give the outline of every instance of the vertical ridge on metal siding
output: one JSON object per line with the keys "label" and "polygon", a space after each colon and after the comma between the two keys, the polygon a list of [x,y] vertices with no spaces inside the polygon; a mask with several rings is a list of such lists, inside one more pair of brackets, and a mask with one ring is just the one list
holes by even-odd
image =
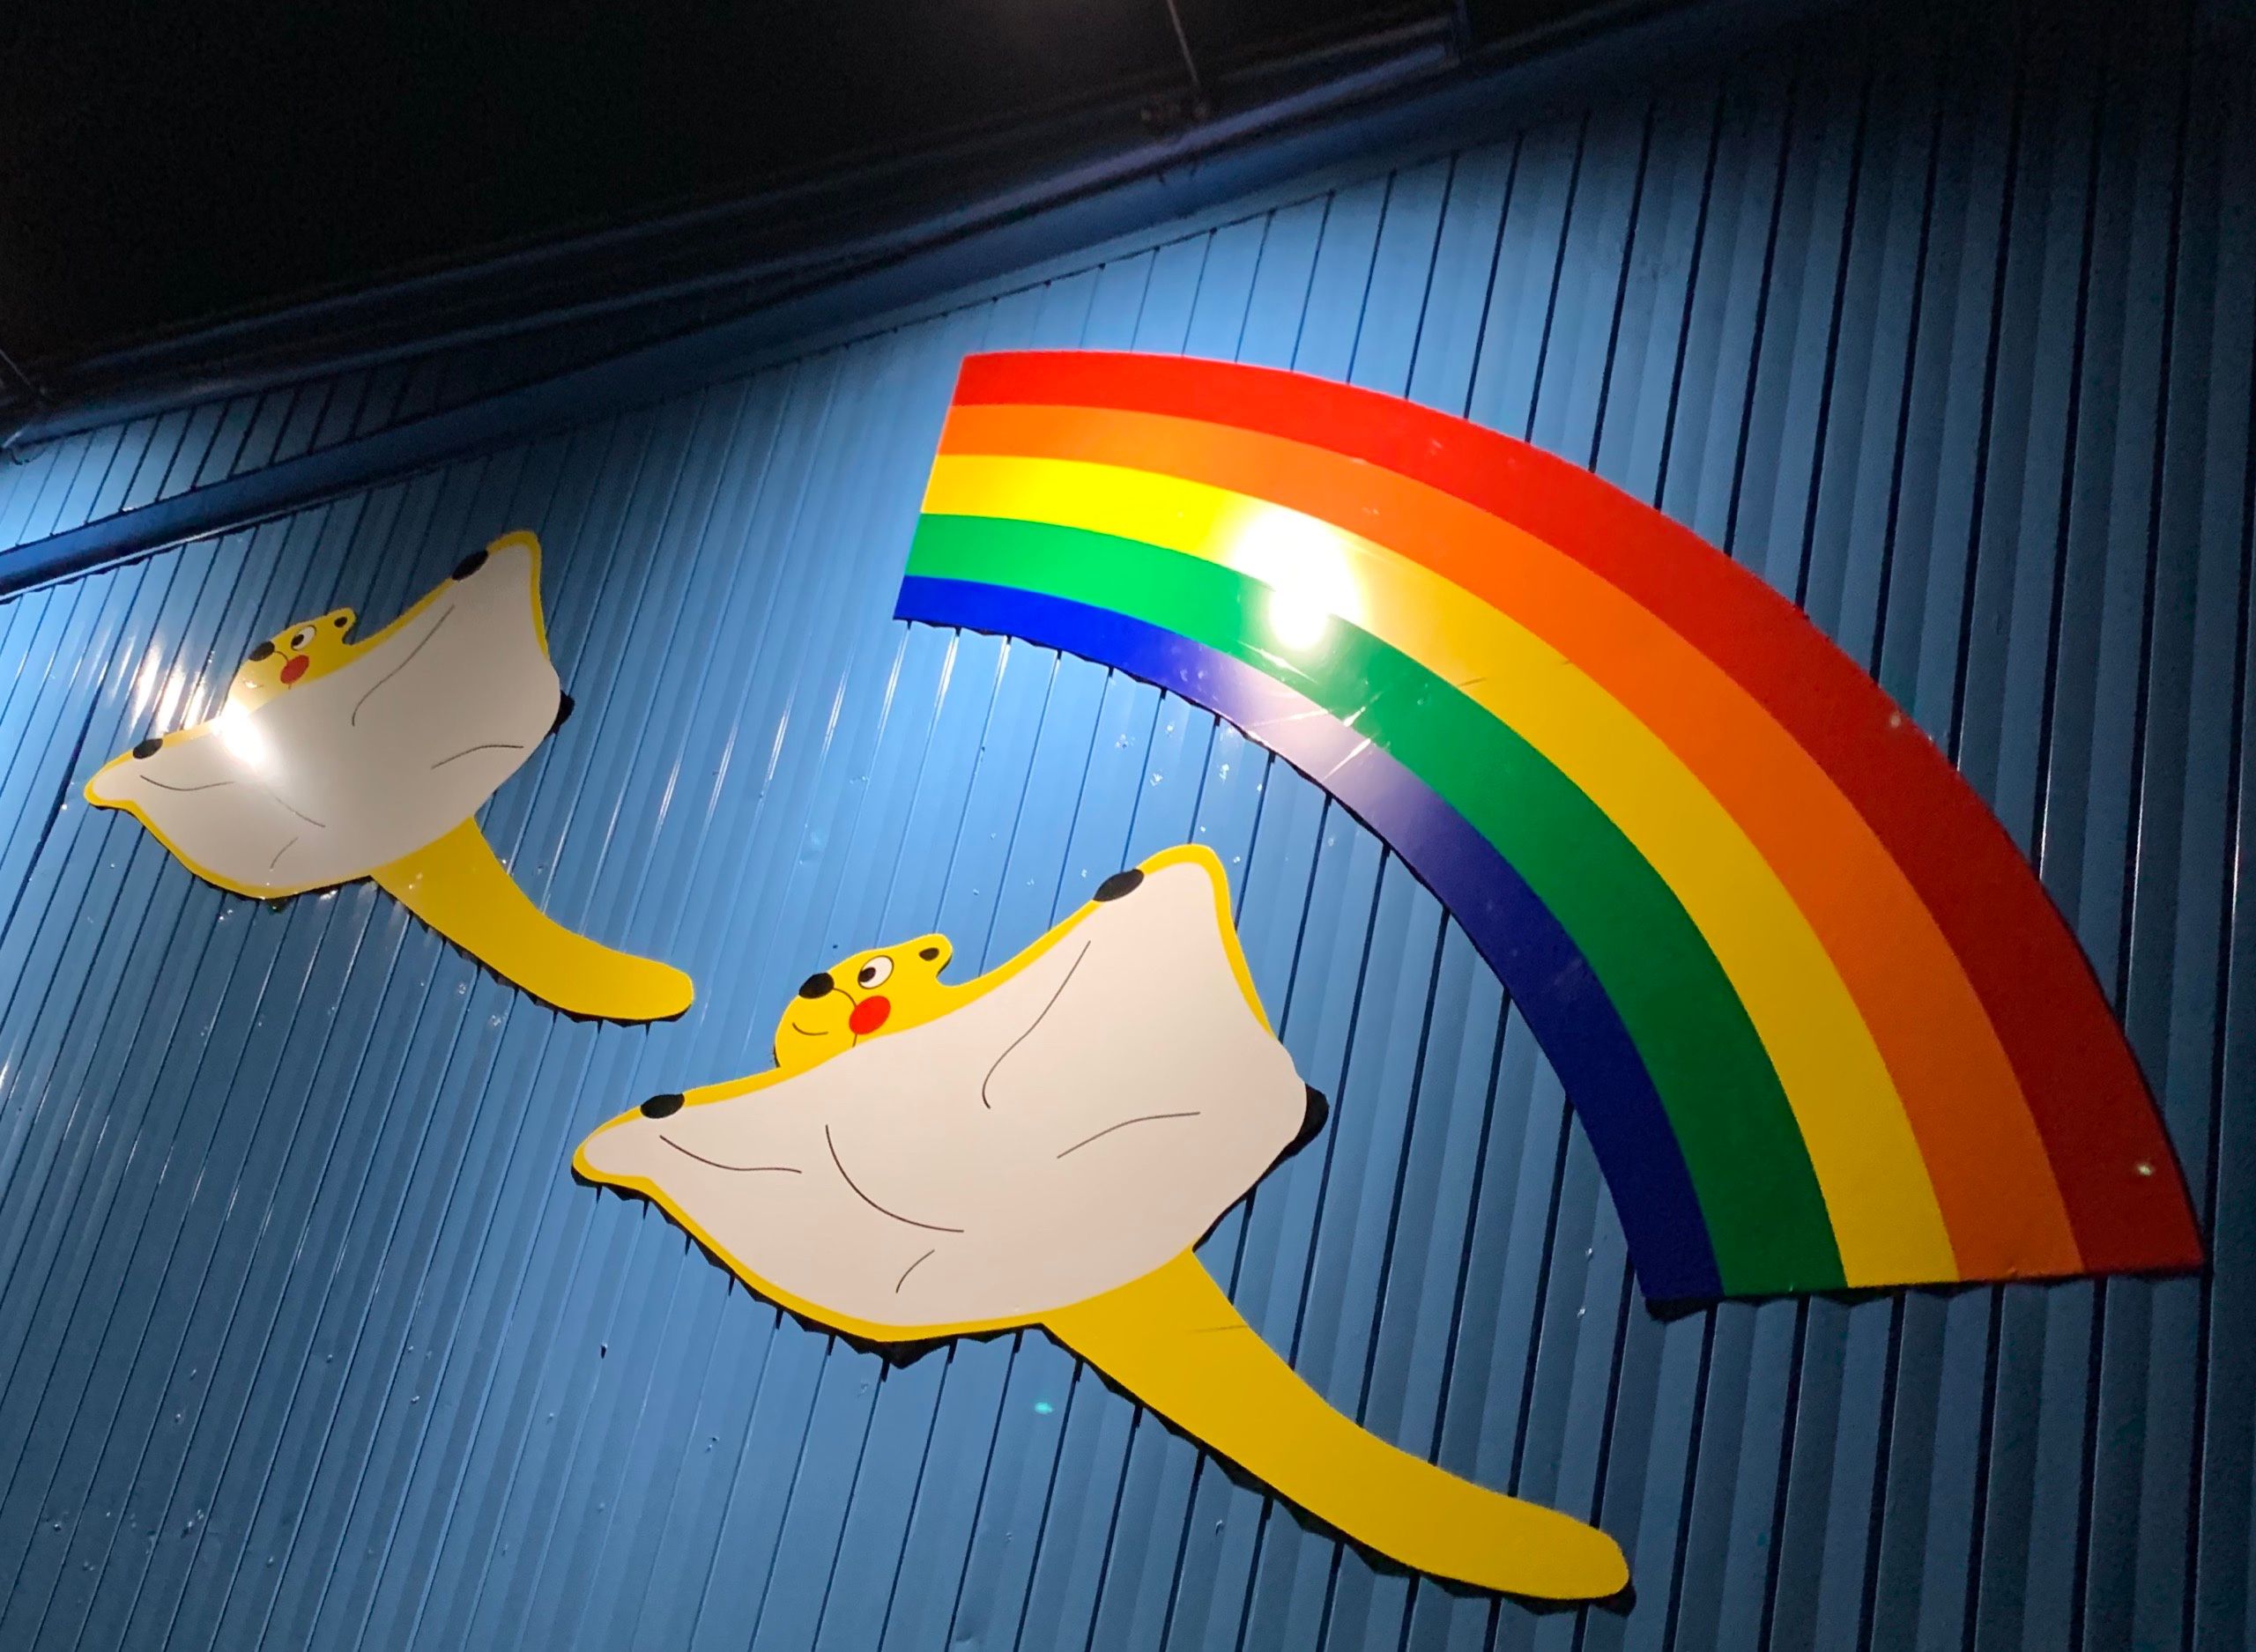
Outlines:
{"label": "vertical ridge on metal siding", "polygon": [[[741,381],[0,604],[0,1643],[33,1646],[1245,1647],[2240,1646],[2249,1636],[2256,1279],[2248,819],[2256,147],[2245,59],[2174,11],[2133,43],[2040,6],[2003,30],[1893,11],[1816,22],[1737,68],[1171,238]],[[1691,523],[1803,604],[1950,751],[2033,855],[2116,995],[2215,1237],[2210,1277],[1727,1306],[1657,1321],[1632,1291],[1618,1221],[1555,1077],[1459,929],[1359,824],[1229,727],[1147,686],[1019,642],[894,625],[889,594],[956,362],[966,350],[1033,344],[1191,351],[1344,378],[1528,434]],[[889,935],[947,929],[967,973],[1007,957],[1123,863],[1189,838],[1223,856],[1256,984],[1333,1119],[1202,1248],[1251,1321],[1336,1404],[1444,1467],[1601,1519],[1632,1554],[1632,1606],[1541,1615],[1379,1567],[1276,1505],[1032,1331],[881,1359],[759,1303],[650,1209],[575,1186],[564,1167],[578,1135],[637,1096],[762,1066],[773,1010],[815,963]],[[271,910],[195,883],[131,822],[82,804],[84,774],[146,730],[208,715],[250,641],[339,601],[381,619],[495,531],[542,533],[553,645],[580,713],[494,801],[486,827],[528,889],[563,922],[691,968],[700,997],[679,1023],[634,1029],[568,1022],[489,978],[364,884]],[[484,367],[423,361],[90,433],[0,466],[0,544],[241,472],[471,394]]]}

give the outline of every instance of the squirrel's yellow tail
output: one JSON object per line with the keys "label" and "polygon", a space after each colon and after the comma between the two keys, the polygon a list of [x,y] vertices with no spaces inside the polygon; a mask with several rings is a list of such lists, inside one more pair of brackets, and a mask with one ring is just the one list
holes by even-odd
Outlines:
{"label": "squirrel's yellow tail", "polygon": [[647,1021],[679,1015],[692,1003],[693,987],[687,975],[666,964],[607,948],[555,922],[534,906],[500,863],[474,819],[465,821],[427,847],[374,870],[372,878],[427,923],[514,983],[557,1007],[575,1014],[626,1021]]}
{"label": "squirrel's yellow tail", "polygon": [[1625,1588],[1629,1573],[1622,1550],[1607,1534],[1572,1517],[1473,1485],[1381,1441],[1325,1402],[1249,1325],[1192,1253],[1186,1253],[1154,1273],[1106,1294],[1043,1317],[1052,1334],[1149,1406],[1307,1511],[1375,1551],[1422,1572],[1517,1595],[1562,1600],[1604,1598]]}

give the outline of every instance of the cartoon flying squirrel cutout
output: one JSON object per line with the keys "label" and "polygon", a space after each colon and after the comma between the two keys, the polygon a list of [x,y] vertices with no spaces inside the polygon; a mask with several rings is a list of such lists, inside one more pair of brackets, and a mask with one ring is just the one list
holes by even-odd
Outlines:
{"label": "cartoon flying squirrel cutout", "polygon": [[253,648],[215,719],[143,742],[99,769],[85,788],[92,804],[130,811],[197,876],[241,895],[272,900],[368,877],[496,973],[559,1008],[580,1015],[638,1022],[679,1015],[693,999],[689,977],[664,964],[611,950],[561,927],[538,911],[502,868],[473,816],[572,709],[549,657],[539,594],[540,545],[531,533],[513,532],[465,559],[444,583],[365,642],[349,640],[357,616],[344,608],[292,626]]}
{"label": "cartoon flying squirrel cutout", "polygon": [[584,1179],[650,1197],[750,1287],[798,1315],[870,1343],[888,1345],[1039,1325],[1161,1415],[1348,1537],[1414,1569],[1490,1589],[1559,1600],[1607,1597],[1627,1585],[1626,1561],[1610,1537],[1570,1517],[1473,1485],[1382,1441],[1327,1404],[1260,1339],[1197,1258],[1193,1246],[1321,1117],[1321,1105],[1268,1026],[1232,925],[1222,866],[1208,849],[1185,845],[1108,880],[1091,901],[1001,967],[960,987],[939,981],[952,952],[940,935],[851,956],[807,981],[779,1020],[774,1070],[687,1093],[655,1096],[591,1133],[572,1161]]}

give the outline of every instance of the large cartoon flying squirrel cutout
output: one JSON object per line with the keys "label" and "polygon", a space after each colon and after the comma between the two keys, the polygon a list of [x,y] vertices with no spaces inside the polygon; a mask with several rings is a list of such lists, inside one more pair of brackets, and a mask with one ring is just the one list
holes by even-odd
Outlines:
{"label": "large cartoon flying squirrel cutout", "polygon": [[750,1287],[798,1315],[870,1343],[896,1344],[1039,1325],[1143,1403],[1298,1506],[1386,1557],[1440,1576],[1533,1596],[1601,1598],[1627,1584],[1626,1561],[1611,1537],[1572,1518],[1472,1484],[1379,1440],[1325,1401],[1249,1326],[1193,1250],[1218,1219],[1321,1124],[1325,1108],[1269,1027],[1231,923],[1222,866],[1204,847],[1183,846],[1106,881],[1095,899],[1005,965],[961,987],[939,981],[952,952],[941,935],[852,956],[809,978],[778,1020],[773,1070],[686,1093],[657,1095],[599,1128],[577,1149],[573,1166],[585,1179],[650,1197]]}
{"label": "large cartoon flying squirrel cutout", "polygon": [[550,659],[539,593],[540,546],[532,533],[513,532],[464,559],[448,581],[367,641],[352,641],[356,615],[345,608],[292,626],[251,650],[216,718],[143,741],[96,772],[85,789],[91,803],[130,812],[197,876],[241,895],[273,900],[368,877],[499,975],[573,1014],[639,1022],[679,1015],[693,1000],[689,977],[665,964],[612,950],[561,927],[536,908],[502,866],[476,823],[475,813],[572,710]]}

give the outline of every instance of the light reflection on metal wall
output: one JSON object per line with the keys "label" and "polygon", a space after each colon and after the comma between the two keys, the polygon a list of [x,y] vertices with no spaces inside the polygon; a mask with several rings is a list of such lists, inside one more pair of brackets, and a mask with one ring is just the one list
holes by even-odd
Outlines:
{"label": "light reflection on metal wall", "polygon": [[[0,604],[0,1645],[864,1647],[2023,1646],[2245,1645],[2256,1389],[2255,939],[2234,880],[2244,860],[2256,159],[2245,63],[2171,23],[2132,40],[2036,36],[2008,56],[1845,39],[1791,75],[1775,61],[1253,213],[763,375]],[[1664,1323],[1636,1300],[1593,1159],[1494,980],[1428,894],[1312,786],[1180,701],[1038,648],[894,625],[886,615],[956,360],[968,348],[1080,344],[1216,354],[1351,379],[1522,433],[1663,505],[1791,592],[1945,743],[2041,864],[2126,1017],[2215,1240],[2215,1278],[1733,1306]],[[962,1344],[890,1368],[750,1300],[661,1218],[570,1182],[570,1144],[634,1097],[761,1066],[776,1005],[815,963],[884,937],[947,929],[967,971],[1002,958],[1132,859],[1195,836],[1230,866],[1256,981],[1335,1121],[1206,1247],[1247,1314],[1337,1404],[1456,1470],[1602,1520],[1631,1552],[1631,1611],[1540,1616],[1374,1568],[1229,1478],[1037,1335]],[[642,1030],[575,1024],[499,985],[362,885],[271,910],[196,884],[130,821],[86,811],[76,784],[145,730],[206,715],[251,641],[341,602],[378,624],[485,538],[524,525],[544,537],[553,650],[581,711],[493,804],[487,832],[559,921],[689,967],[700,998],[681,1023]],[[0,468],[0,544],[131,501],[80,458]],[[130,431],[90,437],[138,490],[157,448]],[[200,457],[176,436],[163,473],[225,465],[217,416]]]}

